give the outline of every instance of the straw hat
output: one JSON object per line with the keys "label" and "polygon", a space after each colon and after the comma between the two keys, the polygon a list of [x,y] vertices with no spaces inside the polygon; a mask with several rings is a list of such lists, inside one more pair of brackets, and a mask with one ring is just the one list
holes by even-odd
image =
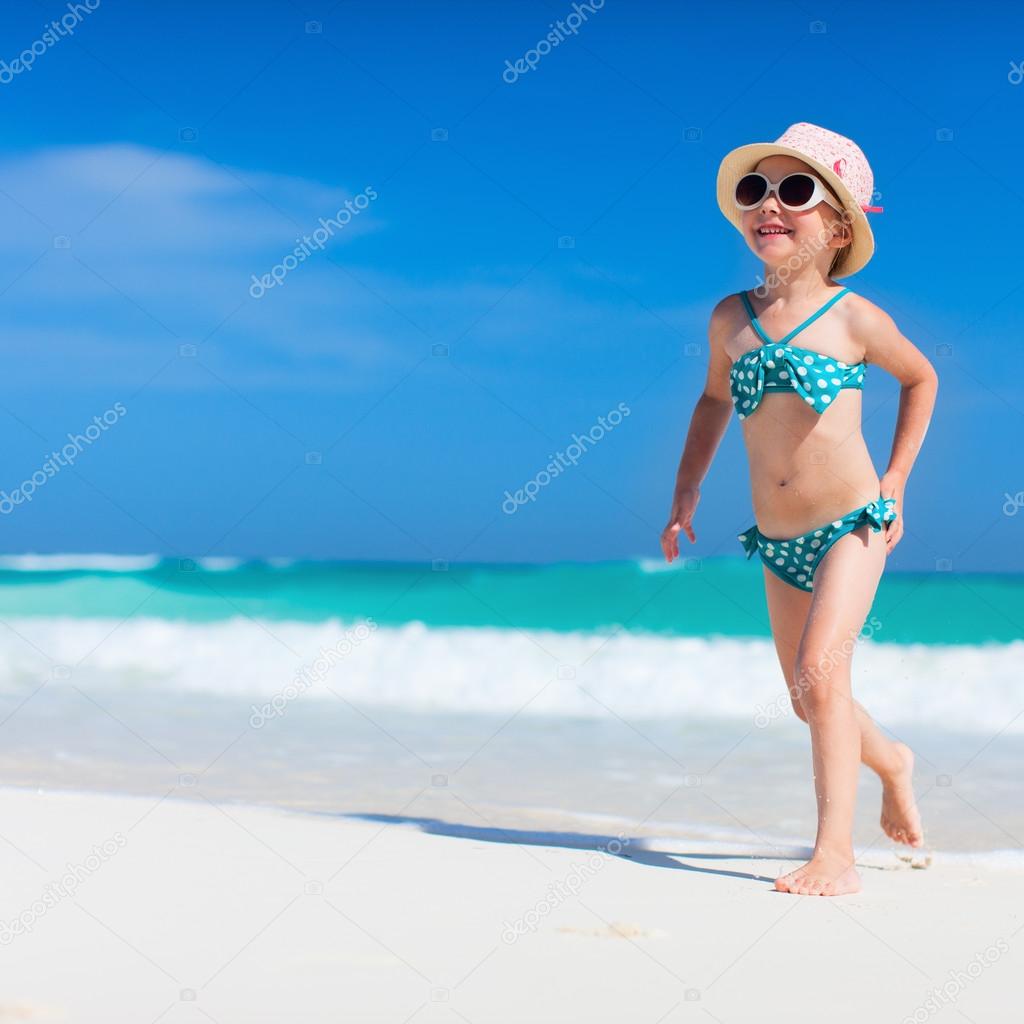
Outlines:
{"label": "straw hat", "polygon": [[717,199],[722,212],[740,231],[742,212],[734,204],[735,185],[740,178],[754,170],[759,161],[773,155],[788,155],[807,163],[837,195],[848,216],[853,236],[852,242],[844,248],[832,276],[838,278],[849,276],[865,266],[874,252],[873,235],[866,216],[866,212],[881,213],[883,208],[870,205],[873,193],[873,174],[864,153],[852,140],[813,124],[797,123],[789,127],[775,142],[744,145],[729,152],[720,165],[717,180]]}

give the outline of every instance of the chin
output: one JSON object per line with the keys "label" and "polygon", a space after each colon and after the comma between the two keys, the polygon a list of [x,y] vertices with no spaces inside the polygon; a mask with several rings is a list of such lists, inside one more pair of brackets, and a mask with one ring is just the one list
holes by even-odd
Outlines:
{"label": "chin", "polygon": [[799,252],[799,247],[793,243],[792,239],[787,237],[784,241],[780,239],[773,239],[766,241],[760,236],[756,236],[751,243],[751,250],[761,258],[766,260],[772,259],[780,263],[784,262],[791,256]]}

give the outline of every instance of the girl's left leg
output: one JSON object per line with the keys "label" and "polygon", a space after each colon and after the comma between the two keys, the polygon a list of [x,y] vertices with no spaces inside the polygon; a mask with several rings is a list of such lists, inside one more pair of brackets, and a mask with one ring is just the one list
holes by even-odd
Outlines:
{"label": "girl's left leg", "polygon": [[818,829],[811,861],[794,871],[775,880],[777,890],[806,895],[838,895],[859,891],[860,880],[854,866],[853,822],[861,752],[861,736],[852,698],[849,657],[833,660],[828,653],[841,648],[844,640],[859,633],[869,613],[884,566],[886,554],[884,534],[863,526],[840,538],[828,551],[815,570],[813,597],[798,650],[795,673],[799,684],[799,697],[811,731],[814,782],[818,806]]}
{"label": "girl's left leg", "polygon": [[[913,791],[914,754],[904,743],[888,738],[858,701],[853,699],[853,708],[860,732],[862,763],[874,771],[882,782],[882,808],[880,823],[883,830],[892,840],[916,847],[923,845],[921,822]],[[796,663],[813,596],[783,581],[765,566],[763,570],[766,597],[773,640],[795,714],[806,724],[807,716],[800,699],[805,684],[796,674]],[[850,637],[846,637],[840,651],[830,652],[829,661],[850,657]]]}

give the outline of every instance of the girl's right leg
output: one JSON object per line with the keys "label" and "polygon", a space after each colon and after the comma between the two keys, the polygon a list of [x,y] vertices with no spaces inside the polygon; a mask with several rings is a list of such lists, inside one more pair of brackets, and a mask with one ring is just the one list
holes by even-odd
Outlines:
{"label": "girl's right leg", "polygon": [[[887,739],[860,703],[853,699],[855,714],[861,737],[861,760],[879,776],[883,786],[883,797],[880,824],[890,839],[916,847],[923,845],[923,836],[912,788],[913,754],[905,744]],[[777,654],[790,696],[794,712],[806,723],[807,719],[800,697],[811,681],[797,679],[795,668],[798,650],[812,600],[812,594],[787,584],[769,570],[763,567],[769,616]],[[851,642],[833,654],[837,658],[850,657],[853,641],[851,637]]]}

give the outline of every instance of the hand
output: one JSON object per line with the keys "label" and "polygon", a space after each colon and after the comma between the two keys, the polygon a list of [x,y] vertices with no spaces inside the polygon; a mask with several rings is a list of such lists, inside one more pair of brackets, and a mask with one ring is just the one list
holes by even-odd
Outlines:
{"label": "hand", "polygon": [[904,474],[894,471],[889,471],[883,476],[880,482],[880,493],[882,498],[895,498],[897,517],[884,525],[884,534],[887,550],[887,555],[891,553],[902,537],[904,532],[903,517],[903,500],[906,481]]}
{"label": "hand", "polygon": [[679,557],[678,535],[681,530],[685,532],[691,543],[695,543],[696,535],[692,528],[692,519],[700,497],[699,487],[684,487],[676,490],[668,523],[662,533],[660,539],[663,552],[668,563]]}

